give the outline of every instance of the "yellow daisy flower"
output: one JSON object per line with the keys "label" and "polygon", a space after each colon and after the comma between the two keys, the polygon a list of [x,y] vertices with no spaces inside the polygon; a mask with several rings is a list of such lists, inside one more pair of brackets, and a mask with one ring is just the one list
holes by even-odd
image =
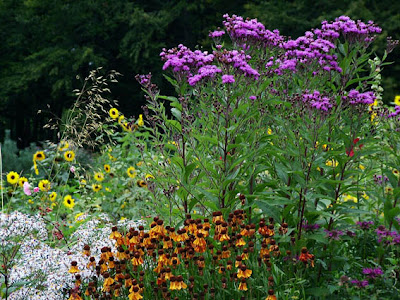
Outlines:
{"label": "yellow daisy flower", "polygon": [[123,122],[125,118],[124,115],[120,115],[118,118],[118,123],[121,125],[125,123]]}
{"label": "yellow daisy flower", "polygon": [[67,151],[64,153],[64,157],[66,161],[71,162],[74,160],[75,156],[75,155],[74,151]]}
{"label": "yellow daisy flower", "polygon": [[93,184],[92,187],[93,191],[97,192],[101,190],[102,189],[102,185],[98,184]]}
{"label": "yellow daisy flower", "polygon": [[141,113],[139,116],[138,122],[138,126],[144,126],[143,116]]}
{"label": "yellow daisy flower", "polygon": [[59,147],[59,151],[64,151],[69,148],[69,143],[66,141],[61,141]]}
{"label": "yellow daisy flower", "polygon": [[72,195],[67,195],[66,197],[65,195],[63,202],[64,206],[70,209],[74,209],[73,208],[75,204],[75,200],[70,196]]}
{"label": "yellow daisy flower", "polygon": [[117,119],[119,116],[119,112],[116,108],[112,108],[109,110],[109,114],[112,119]]}
{"label": "yellow daisy flower", "polygon": [[127,175],[131,178],[135,178],[137,174],[135,168],[131,166],[131,168],[130,166],[127,170]]}
{"label": "yellow daisy flower", "polygon": [[94,179],[99,182],[103,181],[104,179],[104,177],[103,173],[99,172],[96,172],[94,175]]}
{"label": "yellow daisy flower", "polygon": [[56,192],[52,192],[49,196],[50,201],[53,202],[54,202],[57,196],[57,193]]}
{"label": "yellow daisy flower", "polygon": [[43,151],[37,151],[33,156],[33,161],[41,161],[45,159],[45,155]]}
{"label": "yellow daisy flower", "polygon": [[7,174],[7,182],[11,184],[12,185],[17,184],[19,181],[19,176],[20,178],[19,174],[13,171],[12,171]]}
{"label": "yellow daisy flower", "polygon": [[38,187],[39,187],[41,191],[49,191],[51,186],[50,182],[47,180],[41,180],[39,183]]}
{"label": "yellow daisy flower", "polygon": [[111,169],[110,165],[106,164],[105,166],[104,164],[104,169],[106,173],[109,173]]}
{"label": "yellow daisy flower", "polygon": [[29,181],[28,180],[26,177],[20,177],[18,183],[20,187],[23,187],[24,183]]}

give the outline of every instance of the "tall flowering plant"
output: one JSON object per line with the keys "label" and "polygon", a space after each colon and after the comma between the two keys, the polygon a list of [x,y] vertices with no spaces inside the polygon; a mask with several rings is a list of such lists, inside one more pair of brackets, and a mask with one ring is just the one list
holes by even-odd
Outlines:
{"label": "tall flowering plant", "polygon": [[[276,30],[271,31],[255,19],[250,20],[237,16],[224,15],[224,28],[210,33],[215,45],[212,52],[192,50],[182,45],[172,49],[163,49],[160,55],[164,63],[163,69],[171,73],[173,77],[165,76],[176,88],[177,97],[161,96],[157,87],[151,83],[151,75],[136,76],[147,95],[148,103],[144,108],[151,140],[164,159],[164,164],[151,166],[157,173],[150,188],[156,196],[165,196],[170,203],[166,207],[171,215],[216,209],[230,209],[239,206],[247,210],[249,218],[259,213],[271,215],[276,219],[296,225],[298,240],[302,235],[302,223],[323,220],[326,230],[333,230],[335,220],[346,220],[349,211],[362,211],[360,205],[354,207],[342,198],[352,194],[358,200],[366,187],[359,184],[369,173],[360,162],[380,151],[376,143],[380,128],[377,122],[380,93],[376,83],[388,52],[380,59],[370,60],[369,46],[381,29],[371,21],[366,23],[341,16],[332,22],[324,21],[320,28],[310,30],[297,39],[286,38]],[[233,49],[224,48],[222,40],[226,34],[232,40]]]}

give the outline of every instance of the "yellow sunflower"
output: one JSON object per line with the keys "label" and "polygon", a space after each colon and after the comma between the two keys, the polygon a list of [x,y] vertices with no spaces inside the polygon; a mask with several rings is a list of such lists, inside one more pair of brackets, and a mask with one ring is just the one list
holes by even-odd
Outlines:
{"label": "yellow sunflower", "polygon": [[130,166],[127,170],[127,175],[131,178],[135,178],[137,174],[135,168],[131,166],[131,168]]}
{"label": "yellow sunflower", "polygon": [[150,174],[146,174],[145,179],[147,180],[156,178],[154,176]]}
{"label": "yellow sunflower", "polygon": [[50,201],[53,202],[54,202],[57,196],[57,193],[56,192],[52,192],[49,196]]}
{"label": "yellow sunflower", "polygon": [[69,148],[69,143],[66,141],[61,141],[59,147],[59,151],[64,151]]}
{"label": "yellow sunflower", "polygon": [[112,108],[109,110],[109,114],[112,119],[117,119],[119,116],[119,112],[116,108]]}
{"label": "yellow sunflower", "polygon": [[19,181],[19,176],[20,178],[19,174],[13,171],[12,171],[7,174],[7,182],[11,184],[12,185],[17,184]]}
{"label": "yellow sunflower", "polygon": [[103,173],[99,172],[96,172],[94,175],[94,179],[99,182],[103,181],[104,179],[104,177]]}
{"label": "yellow sunflower", "polygon": [[106,173],[109,173],[111,169],[110,165],[106,164],[105,166],[104,164],[104,169]]}
{"label": "yellow sunflower", "polygon": [[51,187],[51,185],[49,181],[47,180],[42,180],[38,183],[40,184],[38,185],[41,191],[49,191]]}
{"label": "yellow sunflower", "polygon": [[24,183],[29,181],[28,180],[26,177],[20,177],[18,183],[20,187],[23,187]]}
{"label": "yellow sunflower", "polygon": [[92,187],[93,191],[97,192],[101,190],[102,189],[102,185],[98,184],[93,184]]}
{"label": "yellow sunflower", "polygon": [[37,151],[33,156],[33,161],[41,161],[45,159],[45,155],[43,151]]}
{"label": "yellow sunflower", "polygon": [[398,96],[395,96],[394,103],[395,105],[400,106],[400,95],[396,95]]}
{"label": "yellow sunflower", "polygon": [[73,161],[75,157],[75,153],[72,151],[67,151],[64,153],[64,157],[66,161],[71,162]]}
{"label": "yellow sunflower", "polygon": [[75,200],[70,196],[72,195],[68,195],[64,197],[64,201],[63,202],[64,206],[70,209],[74,209],[73,208],[75,204]]}

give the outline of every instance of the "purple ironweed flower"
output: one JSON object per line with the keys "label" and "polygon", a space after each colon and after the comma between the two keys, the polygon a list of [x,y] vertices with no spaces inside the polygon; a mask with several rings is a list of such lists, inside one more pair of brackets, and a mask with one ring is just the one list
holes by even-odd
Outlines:
{"label": "purple ironweed flower", "polygon": [[234,43],[243,49],[247,49],[251,45],[260,48],[274,48],[280,46],[284,39],[280,34],[278,30],[271,31],[265,28],[263,24],[257,21],[257,19],[245,20],[241,17],[233,14],[231,18],[228,14],[222,15],[226,19],[223,23],[229,35]]}
{"label": "purple ironweed flower", "polygon": [[350,282],[354,285],[359,288],[363,288],[369,285],[368,281],[366,280],[361,280],[363,281],[357,280],[353,280]]}
{"label": "purple ironweed flower", "polygon": [[232,75],[223,75],[222,78],[222,83],[234,83],[235,81],[234,76]]}
{"label": "purple ironweed flower", "polygon": [[400,113],[400,106],[395,106],[395,111],[390,113],[390,114],[386,117],[391,118],[398,116]]}
{"label": "purple ironweed flower", "polygon": [[378,267],[379,268],[364,268],[362,272],[366,275],[373,279],[378,277],[383,274],[383,273],[382,269]]}
{"label": "purple ironweed flower", "polygon": [[326,229],[323,230],[326,232],[328,238],[334,240],[340,240],[340,237],[344,235],[344,232],[339,230],[332,230],[330,231]]}
{"label": "purple ironweed flower", "polygon": [[356,235],[356,233],[352,231],[348,230],[347,229],[346,234],[347,236],[351,237],[355,237]]}
{"label": "purple ironweed flower", "polygon": [[315,91],[311,94],[312,93],[307,93],[303,94],[303,102],[309,104],[310,106],[322,111],[326,112],[330,110],[333,106],[330,101],[330,98],[320,95],[322,94],[318,91],[314,90]]}
{"label": "purple ironweed flower", "polygon": [[141,75],[137,75],[136,80],[137,78],[137,80],[142,86],[147,87],[150,83],[151,85],[151,80],[152,76],[150,72],[149,74]]}
{"label": "purple ironweed flower", "polygon": [[390,179],[386,176],[378,175],[374,174],[373,177],[374,180],[377,184],[382,185],[384,183],[388,182],[389,180]]}
{"label": "purple ironweed flower", "polygon": [[399,245],[400,243],[400,235],[398,232],[394,231],[390,231],[387,229],[382,225],[377,228],[376,231],[378,238],[378,242],[381,243],[393,245]]}
{"label": "purple ironweed flower", "polygon": [[250,98],[248,99],[252,100],[256,100],[256,96],[253,95],[248,97]]}
{"label": "purple ironweed flower", "polygon": [[353,89],[346,95],[348,96],[343,96],[342,99],[352,105],[365,104],[373,104],[376,98],[373,92],[372,91],[361,93],[358,91]]}
{"label": "purple ironweed flower", "polygon": [[223,72],[217,66],[213,65],[207,65],[200,68],[199,69],[197,74],[193,76],[188,78],[188,83],[192,86],[196,85],[198,82],[205,78],[211,78],[215,77],[216,74]]}
{"label": "purple ironweed flower", "polygon": [[231,69],[233,66],[233,71],[238,73],[243,74],[247,77],[253,78],[257,81],[260,75],[258,71],[252,68],[247,62],[251,59],[251,55],[246,55],[244,51],[233,50],[231,51],[224,50],[223,52],[213,52],[217,60]]}
{"label": "purple ironweed flower", "polygon": [[304,227],[305,231],[314,231],[320,228],[320,225],[318,224],[312,224],[308,223],[307,219],[306,221],[303,222],[302,227],[303,229]]}
{"label": "purple ironweed flower", "polygon": [[374,224],[374,222],[372,221],[365,221],[361,222],[357,221],[356,224],[360,226],[360,228],[364,230],[367,230],[371,227],[369,226]]}
{"label": "purple ironweed flower", "polygon": [[334,41],[342,34],[345,39],[350,43],[360,43],[367,47],[374,38],[376,34],[381,33],[382,29],[374,24],[373,21],[368,21],[367,24],[359,20],[356,21],[352,20],[347,16],[341,16],[338,18],[336,18],[334,22],[323,21],[321,29],[314,30],[314,32],[318,37]]}
{"label": "purple ironweed flower", "polygon": [[218,38],[225,34],[225,31],[223,30],[216,30],[214,31],[209,33],[209,37],[214,38]]}

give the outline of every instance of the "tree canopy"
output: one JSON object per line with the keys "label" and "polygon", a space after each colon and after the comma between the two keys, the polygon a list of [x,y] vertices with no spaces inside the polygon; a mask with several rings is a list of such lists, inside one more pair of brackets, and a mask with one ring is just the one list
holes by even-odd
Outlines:
{"label": "tree canopy", "polygon": [[[4,129],[11,128],[11,136],[18,141],[18,147],[25,147],[32,142],[55,138],[54,133],[42,129],[50,114],[37,114],[38,110],[49,111],[58,116],[74,101],[73,89],[81,87],[83,79],[94,68],[102,67],[106,70],[116,70],[124,75],[113,89],[112,97],[118,100],[126,114],[138,115],[144,100],[139,87],[134,78],[135,74],[152,72],[157,82],[168,92],[171,87],[162,81],[159,53],[163,47],[173,47],[181,43],[191,47],[209,48],[208,32],[221,25],[223,13],[235,14],[258,19],[271,29],[279,29],[283,34],[297,37],[310,28],[318,26],[323,19],[331,20],[338,16],[345,14],[354,19],[373,20],[384,29],[376,50],[384,50],[386,36],[396,36],[400,30],[400,4],[389,0],[377,1],[365,0],[349,1],[312,1],[308,0],[286,1],[272,0],[268,1],[184,0],[166,1],[154,0],[150,1],[98,0],[79,1],[65,0],[0,0],[0,80],[0,141],[4,136]],[[399,64],[388,67],[384,73],[385,101],[390,102],[399,90]],[[399,50],[391,55],[392,60],[399,61]]]}

